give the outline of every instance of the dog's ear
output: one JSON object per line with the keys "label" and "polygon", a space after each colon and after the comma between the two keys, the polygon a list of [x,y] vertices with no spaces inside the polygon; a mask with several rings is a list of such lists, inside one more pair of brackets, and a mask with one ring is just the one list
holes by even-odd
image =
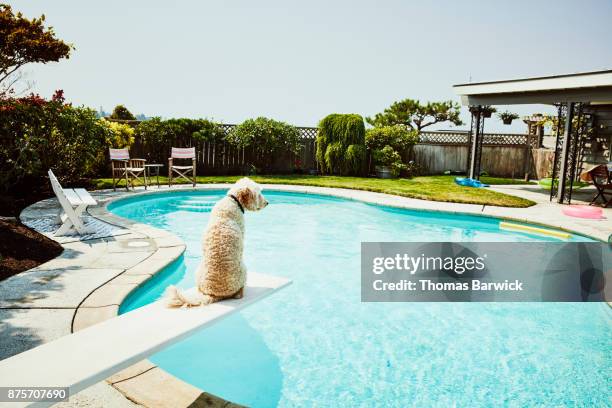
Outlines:
{"label": "dog's ear", "polygon": [[249,208],[250,209],[252,208],[254,204],[255,196],[252,190],[248,187],[243,187],[238,190],[236,196],[239,201],[245,208]]}
{"label": "dog's ear", "polygon": [[247,177],[244,177],[236,181],[235,185],[238,186],[246,186],[251,185],[249,184],[253,182]]}

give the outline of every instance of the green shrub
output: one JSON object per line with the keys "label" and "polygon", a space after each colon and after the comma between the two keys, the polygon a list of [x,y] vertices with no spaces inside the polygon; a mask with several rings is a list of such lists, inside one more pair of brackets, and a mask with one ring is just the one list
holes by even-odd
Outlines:
{"label": "green shrub", "polygon": [[221,140],[225,134],[222,129],[218,124],[206,119],[197,119],[179,118],[177,119],[169,119],[162,122],[164,128],[163,133],[165,139],[177,140],[181,139],[192,138],[202,141],[208,141]]}
{"label": "green shrub", "polygon": [[326,171],[333,174],[341,172],[340,164],[342,164],[344,159],[344,149],[341,142],[335,142],[328,145],[324,156],[325,160]]}
{"label": "green shrub", "polygon": [[132,113],[123,105],[117,105],[114,109],[109,118],[111,119],[122,120],[134,120],[136,119]]}
{"label": "green shrub", "polygon": [[249,165],[266,170],[270,170],[275,156],[278,152],[287,151],[294,153],[298,153],[301,147],[299,130],[295,127],[286,123],[263,117],[245,120],[242,124],[237,126],[226,136],[226,140],[232,145],[239,148],[243,148],[252,147],[254,155]]}
{"label": "green shrub", "polygon": [[394,163],[402,161],[400,156],[398,152],[394,150],[391,146],[385,146],[384,148],[377,150],[373,150],[373,158],[376,164],[384,166],[390,166]]}
{"label": "green shrub", "polygon": [[353,144],[348,146],[346,150],[345,157],[345,164],[347,169],[349,173],[354,174],[361,174],[363,171],[363,166],[366,161],[366,149],[364,145]]}
{"label": "green shrub", "polygon": [[366,160],[365,149],[365,129],[363,118],[357,114],[330,114],[321,120],[319,124],[319,129],[317,137],[317,146],[316,157],[319,169],[322,173],[360,175],[364,173]]}
{"label": "green shrub", "polygon": [[197,120],[197,130],[192,132],[192,136],[195,140],[207,142],[210,142],[222,140],[225,136],[225,133],[220,125],[216,123],[206,119]]}
{"label": "green shrub", "polygon": [[51,141],[45,152],[43,162],[43,169],[52,168],[58,177],[62,177],[66,180],[75,180],[94,175],[98,169],[98,163],[99,153],[108,149],[107,141],[113,137],[112,133],[102,120],[97,117],[96,111],[83,107],[64,107],[60,112],[51,135]]}
{"label": "green shrub", "polygon": [[105,119],[100,119],[100,123],[107,129],[104,147],[97,153],[96,164],[94,170],[96,174],[102,174],[107,170],[108,148],[129,148],[134,142],[134,135],[135,131],[132,126],[122,123],[112,122]]}
{"label": "green shrub", "polygon": [[163,120],[157,116],[153,118],[140,122],[135,129],[135,136],[139,139],[142,144],[144,151],[149,152],[146,159],[152,162],[162,163],[166,163],[171,147],[187,147],[192,145],[194,141],[209,142],[217,140],[222,140],[225,135],[221,126],[207,119],[188,119],[184,118]]}
{"label": "green shrub", "polygon": [[418,142],[418,131],[410,130],[406,127],[402,125],[396,125],[394,126],[386,126],[368,129],[366,132],[365,140],[365,144],[368,150],[372,151],[381,149],[388,145],[398,152],[402,152],[409,148]]}
{"label": "green shrub", "polygon": [[378,165],[391,167],[392,172],[394,176],[398,176],[402,170],[406,170],[407,167],[402,161],[400,154],[394,149],[388,145],[381,149],[374,150],[372,154],[375,162]]}
{"label": "green shrub", "polygon": [[134,128],[126,124],[108,121],[101,118],[102,123],[109,128],[109,132],[106,141],[106,145],[111,148],[118,148],[129,147],[133,144],[134,140]]}
{"label": "green shrub", "polygon": [[[400,152],[404,152],[418,142],[418,131],[414,130],[409,130],[406,126],[400,125],[386,126],[368,129],[366,133],[366,147],[371,153],[375,164],[391,167],[394,174],[399,175],[402,171],[406,172],[409,168],[402,160]],[[415,172],[410,171],[410,175]]]}
{"label": "green shrub", "polygon": [[143,143],[171,144],[185,141],[193,137],[199,140],[213,140],[216,138],[222,138],[223,132],[220,126],[206,119],[191,119],[183,118],[163,120],[159,117],[153,117],[138,124],[135,129],[135,136],[141,139]]}
{"label": "green shrub", "polygon": [[112,137],[110,129],[102,120],[98,119],[95,111],[84,107],[74,107],[69,104],[65,104],[62,92],[58,91],[50,101],[46,100],[37,95],[32,95],[22,98],[0,98],[0,189],[5,190],[29,186],[37,188],[47,183],[43,180],[48,170],[52,168],[54,172],[63,182],[71,182],[93,174],[96,170],[100,151],[104,151],[108,140]]}

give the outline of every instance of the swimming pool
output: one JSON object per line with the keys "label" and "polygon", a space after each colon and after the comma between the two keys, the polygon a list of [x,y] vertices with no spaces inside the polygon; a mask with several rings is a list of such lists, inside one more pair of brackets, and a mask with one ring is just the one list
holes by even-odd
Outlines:
{"label": "swimming pool", "polygon": [[[395,209],[324,196],[264,191],[271,204],[261,212],[246,214],[245,262],[249,270],[289,277],[294,285],[151,357],[152,361],[170,373],[206,391],[234,402],[254,407],[289,406],[523,406],[536,404],[610,406],[611,314],[606,304],[514,303],[360,303],[360,241],[524,241],[555,239],[499,230],[497,219]],[[187,244],[186,254],[128,297],[120,309],[123,313],[158,299],[169,283],[185,288],[194,286],[194,273],[201,257],[201,235],[207,223],[210,209],[225,194],[224,190],[162,193],[124,199],[111,204],[108,208],[117,215],[172,231]],[[587,240],[577,235],[573,240]]]}

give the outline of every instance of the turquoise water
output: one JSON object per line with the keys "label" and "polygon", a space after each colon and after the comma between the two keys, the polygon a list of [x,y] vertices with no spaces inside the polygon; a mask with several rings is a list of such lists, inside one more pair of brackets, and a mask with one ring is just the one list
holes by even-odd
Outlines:
{"label": "turquoise water", "polygon": [[[527,241],[555,239],[500,230],[496,219],[401,210],[323,196],[263,191],[271,204],[259,213],[246,213],[245,263],[251,271],[287,276],[294,284],[150,358],[167,371],[189,383],[228,400],[253,407],[296,406],[347,407],[463,406],[470,407],[548,405],[611,406],[611,312],[606,304],[516,303],[360,303],[360,241]],[[112,213],[172,231],[187,243],[186,254],[123,302],[123,313],[158,299],[169,283],[185,288],[194,286],[194,272],[201,258],[201,237],[214,203],[224,195],[224,191],[160,194],[123,200],[111,205]]]}

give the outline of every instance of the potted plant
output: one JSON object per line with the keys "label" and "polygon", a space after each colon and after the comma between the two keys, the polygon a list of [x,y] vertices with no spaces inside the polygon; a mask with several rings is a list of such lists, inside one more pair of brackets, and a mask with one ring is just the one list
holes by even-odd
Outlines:
{"label": "potted plant", "polygon": [[472,113],[476,113],[480,111],[480,112],[484,118],[490,118],[492,114],[496,112],[496,110],[494,107],[487,105],[483,105],[485,106],[471,106],[468,110]]}
{"label": "potted plant", "polygon": [[490,118],[492,114],[496,112],[496,108],[486,105],[484,106],[482,106],[481,110],[483,118]]}
{"label": "potted plant", "polygon": [[401,171],[405,174],[411,174],[410,168],[403,163],[400,152],[408,152],[418,141],[419,136],[417,131],[407,129],[407,126],[397,125],[391,126],[382,126],[366,130],[365,143],[366,147],[371,156],[375,172],[378,177],[387,178],[396,177]]}
{"label": "potted plant", "polygon": [[508,125],[510,125],[514,119],[518,119],[519,118],[518,114],[507,111],[500,113],[497,116],[502,120],[503,124]]}
{"label": "potted plant", "polygon": [[373,158],[376,165],[375,166],[377,177],[386,179],[391,178],[397,178],[402,170],[404,170],[408,167],[402,162],[401,157],[392,147],[387,145],[382,149],[373,151]]}

